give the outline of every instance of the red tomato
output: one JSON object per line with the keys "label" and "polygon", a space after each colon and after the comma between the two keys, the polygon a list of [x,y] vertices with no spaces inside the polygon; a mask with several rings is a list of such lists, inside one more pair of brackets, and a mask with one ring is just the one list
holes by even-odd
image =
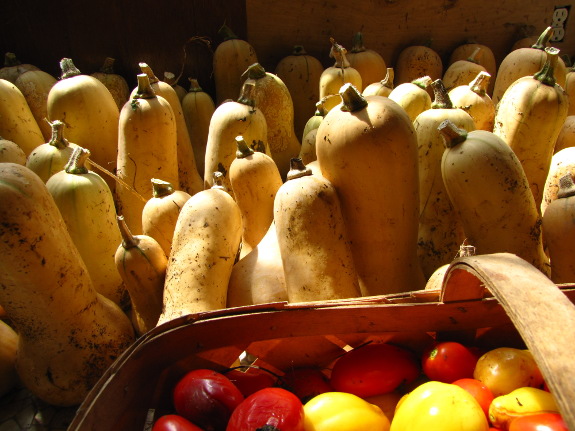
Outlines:
{"label": "red tomato", "polygon": [[333,389],[329,382],[329,380],[323,372],[317,368],[309,367],[289,369],[284,376],[285,388],[294,393],[304,404],[312,398],[323,393],[333,391]]}
{"label": "red tomato", "polygon": [[510,422],[508,431],[569,431],[562,417],[559,413],[542,413],[540,414],[535,414],[517,417]]}
{"label": "red tomato", "polygon": [[351,350],[335,362],[331,374],[330,383],[335,391],[348,392],[363,398],[393,391],[403,384],[408,384],[416,379],[420,374],[419,364],[414,355],[409,350],[390,344],[384,343],[380,344],[370,344]]}
{"label": "red tomato", "polygon": [[489,421],[489,415],[488,413],[489,407],[494,397],[491,391],[485,384],[478,380],[473,378],[462,378],[464,379],[459,379],[453,382],[453,384],[457,385],[468,391],[479,403],[487,418]]}
{"label": "red tomato", "polygon": [[186,419],[183,416],[172,414],[162,416],[156,420],[153,426],[152,431],[203,431],[203,430]]}
{"label": "red tomato", "polygon": [[246,397],[259,390],[264,388],[273,386],[276,384],[277,378],[269,372],[256,367],[250,367],[246,370],[238,369],[232,369],[226,372],[225,371],[225,376],[229,378],[238,388],[242,393],[244,397]]}
{"label": "red tomato", "polygon": [[295,431],[304,431],[304,411],[303,404],[296,395],[284,389],[277,387],[271,387],[262,389],[249,396],[234,410],[229,421],[226,431],[253,431],[259,429],[271,429]]}
{"label": "red tomato", "polygon": [[176,412],[202,428],[217,431],[225,431],[228,421],[233,411],[244,399],[242,393],[227,377],[220,373],[209,369],[197,369],[186,374],[176,385],[173,392],[173,399]]}
{"label": "red tomato", "polygon": [[456,380],[464,378],[473,378],[473,373],[477,362],[479,358],[474,351],[460,343],[456,342],[447,341],[437,343],[435,346],[423,355],[422,364],[423,371],[430,379],[446,383],[451,383]]}

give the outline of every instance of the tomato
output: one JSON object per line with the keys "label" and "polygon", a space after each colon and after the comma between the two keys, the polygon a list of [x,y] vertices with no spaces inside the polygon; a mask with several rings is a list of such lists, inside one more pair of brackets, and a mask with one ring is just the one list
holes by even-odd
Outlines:
{"label": "tomato", "polygon": [[403,384],[408,384],[416,379],[421,374],[418,361],[412,352],[401,347],[385,343],[380,344],[370,344],[352,350],[341,357],[334,363],[330,379],[330,383],[335,391],[347,392],[363,398],[393,391]]}
{"label": "tomato", "polygon": [[258,429],[277,430],[304,431],[304,408],[302,403],[296,395],[282,388],[276,387],[269,387],[258,391],[248,397],[234,410],[229,421],[226,431],[254,431]]}
{"label": "tomato", "polygon": [[271,387],[276,384],[277,378],[269,372],[259,368],[254,367],[250,367],[244,371],[241,369],[230,369],[223,374],[230,379],[238,388],[242,393],[244,397],[246,397],[259,390],[267,387]]}
{"label": "tomato", "polygon": [[235,409],[245,398],[240,391],[227,377],[220,373],[209,369],[198,369],[189,372],[177,383],[173,391],[173,402],[177,413],[202,428],[217,431],[225,431],[228,420]]}
{"label": "tomato", "polygon": [[492,393],[488,387],[477,379],[469,378],[465,378],[459,379],[452,383],[461,387],[470,393],[478,402],[485,414],[488,419],[489,415],[489,407],[494,398]]}
{"label": "tomato", "polygon": [[472,377],[478,357],[471,349],[458,342],[448,341],[438,343],[423,355],[422,364],[423,372],[432,380],[449,383],[459,379]]}
{"label": "tomato", "polygon": [[294,393],[304,403],[308,401],[312,398],[322,393],[328,392],[333,390],[328,378],[320,369],[312,367],[303,367],[291,369],[284,374],[285,388]]}
{"label": "tomato", "polygon": [[204,431],[183,417],[179,415],[172,414],[168,414],[160,417],[155,422],[153,426],[152,431]]}
{"label": "tomato", "polygon": [[542,413],[540,414],[536,414],[519,417],[511,421],[509,425],[508,431],[569,431],[560,413]]}

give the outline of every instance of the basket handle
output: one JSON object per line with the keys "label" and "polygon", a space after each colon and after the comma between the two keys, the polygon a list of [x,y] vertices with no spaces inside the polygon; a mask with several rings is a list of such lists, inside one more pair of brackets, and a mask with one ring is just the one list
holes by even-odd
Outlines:
{"label": "basket handle", "polygon": [[445,275],[442,288],[441,298],[445,301],[452,301],[482,298],[486,287],[503,307],[534,357],[550,389],[554,395],[565,422],[570,430],[575,430],[575,366],[573,362],[575,355],[575,307],[563,292],[545,275],[526,261],[513,254],[507,253],[495,253],[458,258],[453,261]]}

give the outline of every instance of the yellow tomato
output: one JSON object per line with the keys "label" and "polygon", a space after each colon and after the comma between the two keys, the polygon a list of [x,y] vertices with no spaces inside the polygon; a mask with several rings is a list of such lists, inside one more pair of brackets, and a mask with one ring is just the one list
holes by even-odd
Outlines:
{"label": "yellow tomato", "polygon": [[522,387],[514,390],[507,394],[495,398],[492,402],[489,408],[489,416],[490,420],[495,427],[502,429],[507,429],[512,419],[522,416],[543,413],[560,413],[552,394],[546,391],[540,389],[529,387]]}
{"label": "yellow tomato", "polygon": [[399,404],[392,421],[390,431],[429,431],[433,430],[450,431],[488,431],[489,425],[485,415],[479,404],[471,394],[459,386],[435,381],[429,381],[421,385],[408,394]]}
{"label": "yellow tomato", "polygon": [[313,398],[304,405],[304,431],[388,431],[390,426],[389,420],[378,406],[369,403],[356,395],[342,392],[326,392]]}

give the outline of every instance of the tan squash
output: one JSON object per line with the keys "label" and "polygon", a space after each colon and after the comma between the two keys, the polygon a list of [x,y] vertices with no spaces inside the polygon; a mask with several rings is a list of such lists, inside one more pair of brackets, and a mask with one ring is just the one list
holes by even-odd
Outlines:
{"label": "tan squash", "polygon": [[394,73],[393,68],[387,68],[387,72],[384,79],[380,81],[367,85],[364,89],[362,93],[365,96],[376,95],[388,97],[391,92],[394,88]]}
{"label": "tan squash", "polygon": [[546,208],[551,202],[557,198],[559,187],[559,179],[569,172],[575,175],[575,147],[568,147],[559,151],[553,155],[551,161],[543,192],[543,198],[541,204],[541,214],[544,215]]}
{"label": "tan squash", "polygon": [[572,67],[567,70],[565,81],[564,88],[567,94],[569,101],[568,116],[575,115],[575,68]]}
{"label": "tan squash", "polygon": [[[434,271],[428,279],[426,284],[424,290],[429,291],[436,291],[441,292],[443,285],[444,277],[450,267],[451,262],[441,266]],[[457,258],[468,256],[474,256],[476,253],[475,247],[471,245],[465,243],[460,246],[459,253],[454,257]]]}
{"label": "tan squash", "polygon": [[554,148],[554,154],[566,148],[575,146],[575,115],[568,115],[565,120],[557,137]]}
{"label": "tan squash", "polygon": [[18,340],[18,335],[14,329],[4,321],[0,319],[0,398],[7,394],[19,384],[19,380],[15,365],[16,361]]}
{"label": "tan squash", "polygon": [[264,114],[255,104],[255,84],[248,83],[242,87],[242,92],[238,101],[228,101],[218,106],[211,117],[206,148],[204,178],[204,188],[208,189],[212,187],[213,173],[217,171],[222,173],[225,188],[232,193],[229,178],[229,167],[235,158],[237,147],[235,139],[240,134],[251,148],[264,153],[271,157],[271,153],[267,141],[267,123]]}
{"label": "tan squash", "polygon": [[75,147],[69,161],[63,169],[50,177],[46,182],[46,186],[57,205],[71,237],[87,267],[95,288],[98,292],[122,307],[126,309],[129,303],[129,299],[123,281],[114,264],[114,255],[118,245],[121,241],[121,235],[117,225],[113,195],[104,179],[98,174],[88,169],[87,162],[90,152],[82,147]]}
{"label": "tan squash", "polygon": [[273,208],[277,191],[283,182],[276,164],[272,158],[261,152],[256,152],[248,146],[242,136],[237,136],[236,140],[237,148],[236,157],[230,165],[229,177],[235,200],[240,209],[242,217],[242,243],[240,259],[249,253],[259,243],[266,233],[274,219]]}
{"label": "tan squash", "polygon": [[523,77],[514,82],[506,91],[497,108],[493,132],[504,140],[513,150],[521,162],[529,182],[538,209],[541,205],[544,187],[556,141],[567,116],[568,100],[565,92],[555,79],[554,71],[559,60],[558,56],[558,50],[554,48],[546,48],[548,60],[539,72],[532,76]]}
{"label": "tan squash", "polygon": [[210,120],[215,110],[215,105],[211,96],[201,88],[197,80],[193,78],[189,78],[190,85],[189,90],[182,100],[182,111],[186,124],[191,142],[198,173],[203,180],[204,175],[205,155],[209,129]]}
{"label": "tan squash", "polygon": [[395,73],[395,81],[396,85],[407,83],[424,76],[429,76],[433,82],[443,76],[443,63],[438,53],[430,47],[425,45],[411,45],[402,49],[399,54],[395,63],[394,69]]}
{"label": "tan squash", "polygon": [[[496,105],[500,102],[504,94],[510,86],[518,79],[527,76],[532,76],[541,70],[547,61],[547,56],[545,49],[548,45],[554,31],[552,27],[547,27],[541,34],[535,43],[531,47],[515,49],[510,52],[504,57],[499,66],[495,81],[492,99]],[[556,64],[554,73],[556,81],[560,86],[564,87],[567,70],[563,60],[559,59]]]}
{"label": "tan squash", "polygon": [[288,88],[277,75],[267,72],[258,62],[248,67],[245,73],[246,79],[245,83],[254,83],[254,98],[255,106],[259,108],[265,116],[267,127],[267,140],[272,158],[278,167],[281,176],[284,180],[290,168],[290,160],[298,155],[301,148],[301,144],[295,133],[294,124],[294,106]]}
{"label": "tan squash", "polygon": [[152,237],[145,235],[133,235],[130,231],[122,216],[117,216],[118,224],[122,237],[122,242],[118,247],[114,256],[114,261],[117,269],[121,276],[130,295],[132,307],[131,311],[132,321],[137,334],[142,335],[156,326],[163,307],[163,292],[167,263],[167,257],[159,243]]}
{"label": "tan squash", "polygon": [[362,78],[358,71],[351,66],[347,58],[347,50],[332,38],[330,38],[331,45],[329,57],[335,59],[335,65],[325,68],[320,77],[319,88],[319,95],[325,109],[328,112],[335,106],[341,103],[341,99],[338,95],[340,89],[344,84],[349,83],[353,85],[358,89],[363,88]]}
{"label": "tan squash", "polygon": [[302,45],[295,45],[291,54],[280,59],[275,69],[275,74],[284,82],[290,93],[294,107],[294,128],[297,137],[302,136],[305,125],[308,119],[314,114],[315,108],[315,104],[319,99],[319,86],[320,78],[324,68],[321,62],[315,57],[307,53]]}
{"label": "tan squash", "polygon": [[326,179],[312,174],[311,170],[305,168],[300,159],[294,158],[292,162],[287,181],[278,189],[274,205],[274,219],[284,271],[288,301],[292,303],[300,302],[350,298],[361,296],[360,288],[338,194],[334,186]]}
{"label": "tan squash", "polygon": [[395,86],[388,96],[389,98],[399,104],[406,112],[411,120],[414,121],[416,117],[424,111],[431,108],[432,100],[428,90],[431,84],[432,80],[429,76],[423,76],[412,81]]}
{"label": "tan squash", "polygon": [[[318,129],[316,142],[317,162],[321,173],[336,189],[341,201],[342,211],[347,228],[362,295],[376,295],[388,293],[422,289],[425,283],[417,257],[417,236],[419,192],[417,158],[417,140],[413,125],[403,108],[388,98],[377,96],[363,97],[352,84],[346,84],[339,93],[344,103],[326,114]],[[370,128],[365,128],[366,123],[372,124]]]}
{"label": "tan squash", "polygon": [[267,232],[255,248],[233,266],[228,286],[227,301],[227,307],[235,307],[256,304],[288,301],[282,260],[276,232],[275,222],[272,222]]}
{"label": "tan squash", "polygon": [[99,71],[92,73],[91,75],[101,81],[111,93],[120,111],[123,106],[130,98],[130,90],[126,79],[121,75],[116,72],[114,67],[115,63],[115,58],[111,57],[106,57]]}
{"label": "tan squash", "polygon": [[212,310],[226,308],[229,279],[240,245],[242,230],[241,212],[237,204],[223,186],[221,173],[217,172],[215,185],[192,196],[183,207],[175,231],[164,285],[163,308],[158,325],[180,316]]}
{"label": "tan squash", "polygon": [[45,143],[44,138],[38,124],[35,119],[25,98],[21,91],[12,83],[4,79],[0,79],[0,136],[15,143],[24,151],[27,157],[36,147]]}
{"label": "tan squash", "polygon": [[18,59],[14,53],[10,52],[6,52],[4,56],[4,61],[3,65],[0,69],[0,78],[8,81],[14,84],[18,76],[27,71],[32,70],[40,70],[37,66],[27,63],[23,63]]}
{"label": "tan squash", "polygon": [[466,85],[474,79],[481,72],[487,72],[487,70],[484,66],[480,64],[477,58],[483,48],[479,46],[465,59],[458,60],[448,66],[443,75],[442,80],[447,90],[448,91],[461,85]]}
{"label": "tan squash", "polygon": [[41,131],[45,141],[49,140],[51,136],[51,128],[48,120],[47,107],[47,101],[50,90],[57,81],[57,79],[48,73],[41,70],[30,70],[19,75],[14,84],[22,93],[25,98],[32,113]]}
{"label": "tan squash", "polygon": [[152,178],[152,197],[145,204],[142,211],[142,229],[143,235],[154,238],[160,245],[166,256],[169,256],[171,249],[171,245],[175,228],[179,214],[185,203],[190,199],[191,195],[184,191],[175,189],[171,183],[160,179]]}
{"label": "tan squash", "polygon": [[167,100],[161,96],[157,96],[152,88],[147,74],[143,73],[138,75],[138,90],[129,103],[126,103],[122,109],[119,120],[119,131],[117,173],[118,178],[123,182],[116,187],[116,196],[118,213],[123,215],[131,231],[135,234],[142,234],[142,212],[145,204],[152,196],[152,186],[151,179],[160,177],[164,180],[173,184],[179,184],[177,156],[177,128],[172,108]]}
{"label": "tan squash", "polygon": [[[457,61],[466,59],[475,52],[474,58],[477,63],[485,68],[486,72],[490,74],[494,79],[497,73],[497,62],[493,50],[487,45],[479,43],[476,41],[468,41],[458,46],[449,54],[448,67]],[[492,95],[495,81],[495,79],[490,80],[487,90],[486,88],[487,94]],[[481,49],[477,53],[476,51],[477,47]]]}
{"label": "tan squash", "polygon": [[50,123],[52,131],[52,135],[50,140],[34,149],[28,157],[26,162],[26,166],[37,174],[45,183],[54,174],[64,169],[77,145],[68,141],[64,136],[65,124],[61,121],[55,120]]}
{"label": "tan squash", "polygon": [[187,94],[187,90],[182,86],[178,83],[178,77],[172,72],[168,71],[164,71],[163,77],[163,81],[170,85],[175,91],[181,103],[183,99],[183,97]]}
{"label": "tan squash", "polygon": [[[175,182],[180,189],[192,195],[203,189],[203,182],[198,172],[195,160],[194,152],[183,112],[182,106],[178,95],[171,85],[159,79],[147,63],[138,63],[142,72],[147,74],[152,88],[156,95],[164,98],[170,105],[172,109],[176,126],[177,146],[177,161],[179,182]],[[138,90],[132,90],[132,98]]]}
{"label": "tan squash", "polygon": [[368,85],[379,82],[385,79],[389,72],[387,65],[381,54],[374,50],[365,47],[364,40],[362,32],[357,32],[354,36],[351,48],[347,54],[347,58],[351,67],[357,70],[361,76],[362,80],[362,88],[359,90],[363,92]]}
{"label": "tan squash", "polygon": [[15,163],[25,165],[27,160],[26,155],[22,149],[18,145],[12,141],[0,137],[0,163]]}
{"label": "tan squash", "polygon": [[215,49],[213,57],[213,73],[216,95],[216,106],[229,99],[236,101],[240,94],[243,82],[242,75],[247,68],[258,61],[256,53],[252,45],[248,42],[238,37],[228,26],[223,24],[218,31],[218,34],[222,40]]}
{"label": "tan squash", "polygon": [[134,342],[134,332],[129,319],[117,305],[96,292],[87,269],[68,231],[56,204],[41,179],[29,169],[18,164],[4,163],[0,165],[0,219],[4,220],[0,228],[0,251],[3,257],[0,263],[0,301],[19,336],[16,368],[23,385],[44,402],[56,406],[74,406],[82,402],[98,380],[119,355]]}
{"label": "tan squash", "polygon": [[446,190],[463,224],[467,241],[475,246],[477,255],[504,252],[513,253],[530,263],[545,274],[549,276],[549,262],[544,252],[541,231],[542,221],[529,188],[529,184],[519,160],[511,148],[499,137],[491,132],[480,130],[468,132],[455,126],[453,122],[447,121],[439,125],[440,132],[444,138],[446,147],[441,162],[441,171]]}
{"label": "tan squash", "polygon": [[495,116],[495,106],[491,98],[488,93],[488,88],[491,77],[488,72],[481,71],[477,75],[469,84],[461,85],[454,88],[449,91],[449,96],[454,107],[462,109],[468,113],[473,119],[475,124],[475,128],[481,130],[493,131]]}
{"label": "tan squash", "polygon": [[[59,62],[62,74],[58,82],[53,85],[48,95],[47,104],[48,119],[52,121],[57,120],[64,122],[66,126],[66,136],[68,140],[90,150],[93,161],[110,172],[115,173],[118,154],[118,131],[119,111],[113,97],[104,84],[95,77],[81,73],[70,58],[64,58]],[[111,176],[103,175],[110,189],[115,191],[115,181]]]}
{"label": "tan squash", "polygon": [[432,84],[435,94],[435,98],[431,108],[423,112],[415,119],[414,124],[418,143],[419,189],[419,216],[418,255],[424,275],[427,279],[439,267],[453,260],[465,238],[462,222],[446,192],[445,186],[441,180],[441,161],[444,150],[444,145],[442,136],[438,130],[438,126],[444,121],[448,119],[464,130],[471,131],[475,129],[474,121],[468,113],[461,109],[454,107],[441,80],[436,80]]}

